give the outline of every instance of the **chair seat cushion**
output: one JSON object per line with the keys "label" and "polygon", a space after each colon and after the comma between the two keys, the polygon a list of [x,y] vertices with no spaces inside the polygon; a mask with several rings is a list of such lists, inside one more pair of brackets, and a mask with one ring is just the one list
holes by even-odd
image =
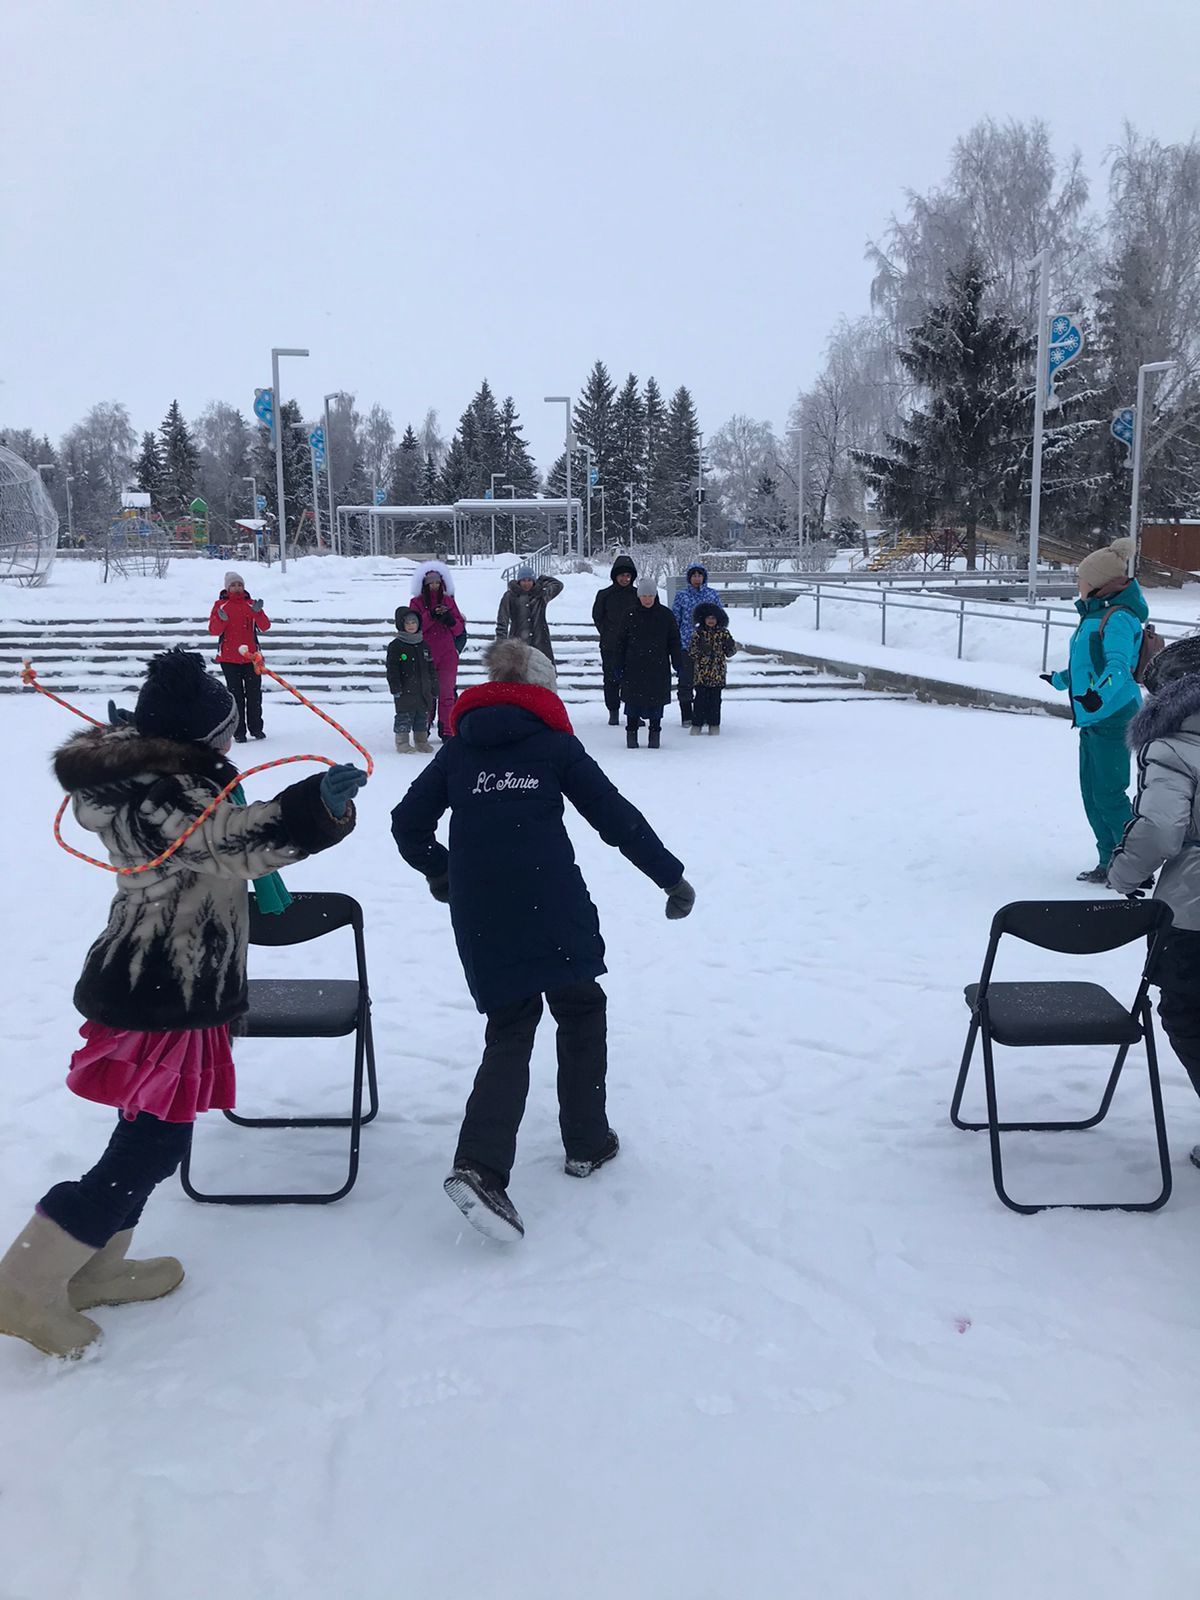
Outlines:
{"label": "chair seat cushion", "polygon": [[[990,984],[988,992],[988,1010],[993,1039],[1006,1046],[1063,1045],[1119,1045],[1136,1043],[1143,1031],[1129,1013],[1103,986],[1084,982],[1017,982]],[[972,983],[965,990],[966,1003],[974,1010],[980,986]]]}
{"label": "chair seat cushion", "polygon": [[249,984],[249,1011],[245,1019],[245,1035],[251,1037],[339,1037],[354,1032],[359,1002],[359,986],[357,980],[296,980],[250,979]]}

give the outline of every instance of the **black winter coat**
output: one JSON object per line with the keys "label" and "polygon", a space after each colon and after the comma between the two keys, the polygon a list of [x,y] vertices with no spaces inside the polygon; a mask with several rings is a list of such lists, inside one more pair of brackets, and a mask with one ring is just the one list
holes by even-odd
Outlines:
{"label": "black winter coat", "polygon": [[386,656],[386,667],[388,687],[401,712],[428,711],[438,699],[438,678],[430,648],[420,633],[414,635],[401,631],[389,643]]}
{"label": "black winter coat", "polygon": [[[638,605],[636,590],[637,569],[630,557],[620,555],[611,568],[611,584],[597,593],[593,607],[592,618],[599,635],[599,642],[602,656],[615,655],[619,647],[621,634],[633,608]],[[615,581],[620,572],[629,572],[632,581],[623,587]]]}
{"label": "black winter coat", "polygon": [[[403,860],[432,879],[449,873],[451,921],[468,986],[480,1012],[489,1012],[544,992],[593,979],[606,970],[597,912],[578,867],[563,819],[565,797],[597,832],[661,888],[673,888],[683,876],[683,865],[666,849],[639,811],[620,794],[572,733],[563,703],[548,690],[526,685],[499,683],[475,687],[460,697],[455,712],[456,737],[444,744],[392,813],[392,831]],[[451,812],[449,851],[436,840],[437,823],[448,807]]]}
{"label": "black winter coat", "polygon": [[562,581],[547,575],[543,575],[535,580],[532,590],[524,592],[516,580],[510,582],[499,606],[495,635],[499,639],[510,637],[520,639],[544,654],[553,662],[554,656],[545,608],[563,589]]}
{"label": "black winter coat", "polygon": [[621,696],[628,706],[646,710],[664,706],[670,702],[672,689],[672,670],[679,675],[683,658],[679,627],[671,611],[656,598],[653,607],[645,607],[637,601],[622,631],[618,648]]}
{"label": "black winter coat", "polygon": [[[333,820],[320,798],[320,774],[285,788],[274,799],[242,806],[225,801],[165,864],[147,872],[119,877],[106,928],[89,950],[73,1001],[85,1018],[112,1028],[154,1032],[209,1027],[231,1022],[247,1010],[248,881],[340,842],[355,826],[353,806],[341,822]],[[140,735],[131,728],[106,728],[77,734],[55,754],[55,775],[70,795],[76,822],[99,836],[114,866],[134,866],[155,859],[186,830],[237,772],[226,759],[205,745]]]}

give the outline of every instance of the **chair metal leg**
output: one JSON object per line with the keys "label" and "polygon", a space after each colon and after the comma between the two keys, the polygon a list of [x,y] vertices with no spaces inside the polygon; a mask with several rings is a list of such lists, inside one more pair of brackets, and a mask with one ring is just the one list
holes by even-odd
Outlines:
{"label": "chair metal leg", "polygon": [[1171,1195],[1172,1181],[1165,1119],[1150,1005],[1146,1001],[1142,1016],[1153,1116],[1162,1183],[1159,1194],[1148,1202],[1054,1202],[1027,1204],[1014,1200],[1005,1188],[1002,1161],[1001,1133],[1005,1131],[1061,1131],[1093,1126],[1106,1116],[1130,1046],[1122,1047],[1109,1079],[1099,1112],[1085,1123],[1003,1124],[999,1120],[994,1061],[990,1033],[983,1029],[983,1052],[990,1152],[994,1187],[999,1198],[1009,1209],[1027,1215],[1050,1209],[1074,1209],[1090,1211],[1150,1212],[1161,1208]]}
{"label": "chair metal leg", "polygon": [[[347,1127],[351,1125],[352,1118],[343,1116],[248,1117],[226,1109],[223,1113],[227,1120],[243,1127],[274,1128],[326,1128]],[[365,1032],[367,1044],[368,1077],[370,1108],[361,1120],[364,1125],[375,1119],[379,1109],[378,1088],[375,1065],[373,1038],[370,1026],[370,1018],[368,1010],[364,1028],[355,1031]]]}
{"label": "chair metal leg", "polygon": [[952,1098],[950,1113],[950,1120],[955,1127],[967,1131],[982,1131],[988,1125],[965,1122],[960,1117],[961,1105],[980,1025],[978,1014],[973,1012],[962,1059]]}
{"label": "chair metal leg", "polygon": [[285,1127],[349,1127],[350,1133],[347,1178],[337,1190],[324,1193],[258,1194],[209,1193],[195,1189],[190,1176],[191,1147],[186,1151],[180,1170],[181,1185],[188,1196],[199,1203],[238,1205],[329,1204],[346,1196],[354,1186],[359,1170],[361,1129],[367,1119],[363,1114],[364,1081],[368,1073],[372,1081],[372,1117],[378,1109],[377,1091],[374,1086],[373,1044],[370,1036],[369,1014],[364,1021],[361,1014],[355,1033],[355,1052],[351,1115],[346,1119],[250,1119],[227,1115],[232,1120],[246,1126]]}
{"label": "chair metal leg", "polygon": [[[1089,1117],[1077,1120],[1033,1121],[1005,1122],[997,1124],[1000,1132],[1022,1132],[1026,1131],[1049,1132],[1086,1130],[1099,1124],[1108,1114],[1130,1047],[1126,1045],[1121,1047],[1105,1087],[1098,1110]],[[950,1118],[955,1127],[964,1131],[990,1131],[991,1122],[970,1122],[961,1118],[961,1107],[977,1036],[982,1029],[978,1018],[973,1017],[951,1103]],[[984,1028],[985,1050],[990,1043],[990,1033]]]}

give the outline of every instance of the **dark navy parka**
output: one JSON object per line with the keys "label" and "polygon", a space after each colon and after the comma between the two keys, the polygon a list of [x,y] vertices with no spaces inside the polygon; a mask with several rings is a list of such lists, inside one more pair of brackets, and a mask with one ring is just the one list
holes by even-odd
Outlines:
{"label": "dark navy parka", "polygon": [[[392,832],[404,861],[431,879],[449,874],[451,921],[468,986],[480,1012],[490,1012],[538,994],[596,978],[606,970],[598,915],[578,866],[563,819],[566,798],[598,833],[665,891],[682,879],[684,867],[663,845],[639,811],[623,797],[572,733],[563,703],[546,688],[505,683],[478,686],[461,697],[454,713],[457,736],[446,742],[392,813]],[[437,823],[448,808],[451,812],[449,851],[436,840]]]}

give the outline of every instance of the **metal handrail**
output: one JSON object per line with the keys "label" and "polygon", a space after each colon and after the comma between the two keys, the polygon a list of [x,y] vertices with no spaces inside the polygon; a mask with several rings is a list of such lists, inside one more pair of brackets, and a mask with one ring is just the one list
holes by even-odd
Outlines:
{"label": "metal handrail", "polygon": [[536,577],[550,572],[555,550],[553,544],[546,544],[530,554],[523,556],[515,563],[501,572],[502,580],[506,583],[515,581],[520,567],[526,565],[532,566]]}
{"label": "metal handrail", "polygon": [[[840,592],[824,597],[838,603],[875,605],[881,610],[880,644],[887,646],[887,619],[889,611],[902,610],[930,611],[950,619],[958,618],[956,659],[963,659],[965,623],[971,617],[990,622],[1022,623],[1043,629],[1042,671],[1047,671],[1052,627],[1074,631],[1078,624],[1078,616],[1049,605],[1032,609],[1026,601],[971,605],[966,599],[897,597],[883,587],[876,593],[863,593],[836,581],[807,579],[797,585],[795,575],[787,575],[797,590],[796,600],[813,599],[815,606],[814,629],[820,632],[822,590],[833,589]],[[762,594],[780,574],[710,574],[710,582],[727,577],[738,585],[751,588],[753,615],[761,621],[765,610]],[[1190,635],[1193,629],[1186,624],[1170,621],[1153,623],[1157,632],[1169,643]]]}

